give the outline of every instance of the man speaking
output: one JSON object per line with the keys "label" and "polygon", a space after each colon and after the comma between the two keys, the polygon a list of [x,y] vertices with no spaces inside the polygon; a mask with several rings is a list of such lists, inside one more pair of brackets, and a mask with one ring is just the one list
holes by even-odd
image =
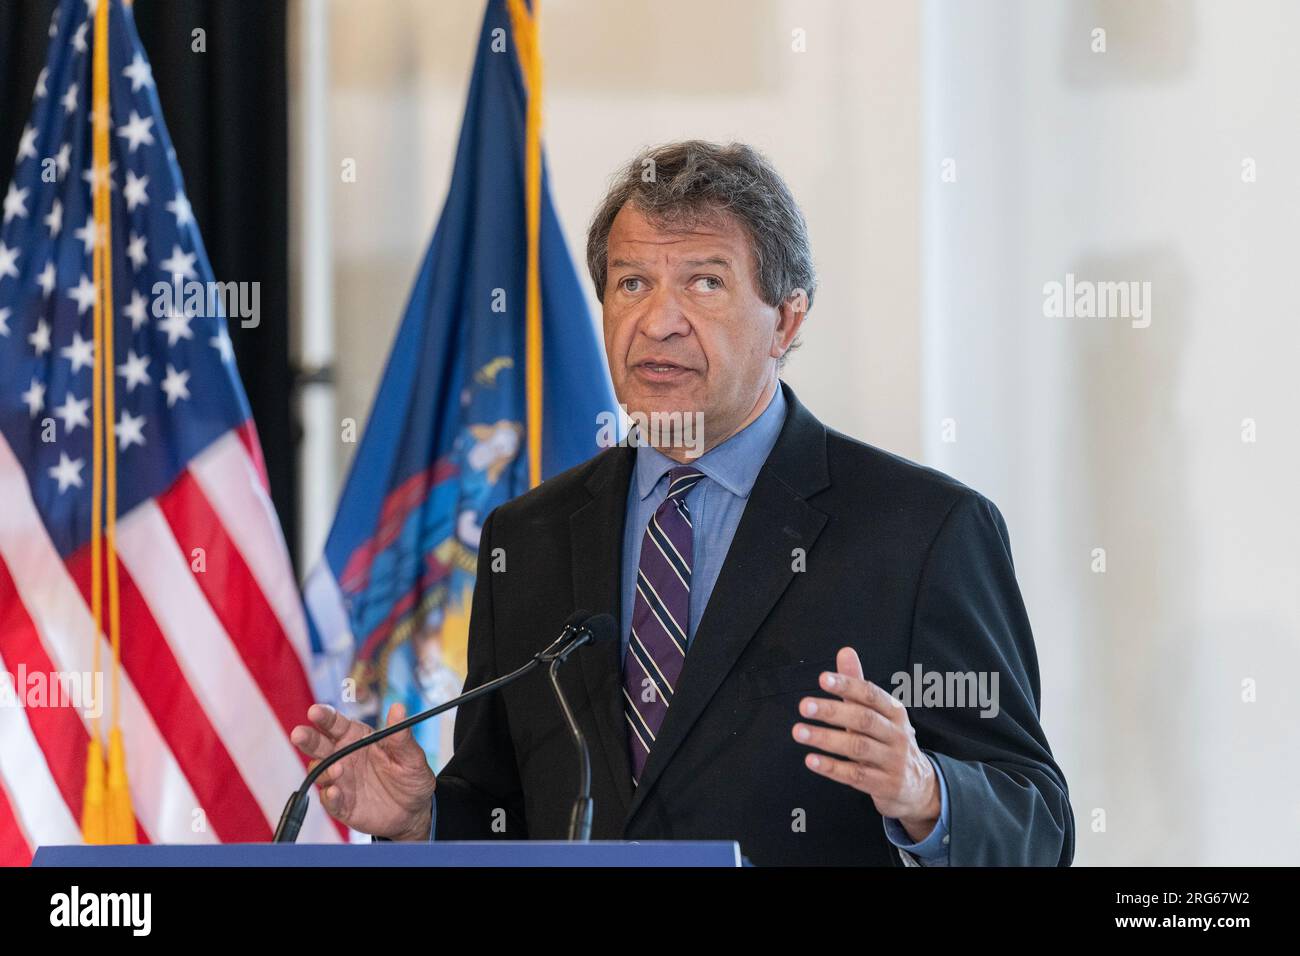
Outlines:
{"label": "man speaking", "polygon": [[[690,141],[659,147],[636,158],[619,176],[591,223],[586,257],[603,309],[604,341],[616,396],[640,427],[636,443],[610,449],[494,510],[483,526],[469,637],[467,687],[479,686],[528,662],[579,608],[610,612],[620,623],[621,643],[597,643],[577,651],[559,677],[592,748],[595,840],[734,840],[756,864],[1069,865],[1075,828],[1066,784],[1039,723],[1039,675],[1031,630],[1015,578],[1006,525],[993,503],[953,479],[829,430],[778,377],[810,308],[816,283],[804,218],[778,172],[751,147]],[[388,839],[564,839],[579,773],[572,740],[548,682],[538,675],[458,708],[453,758],[436,778],[408,729],[341,761],[321,778],[324,808],[348,826]],[[317,760],[372,731],[326,706],[314,705],[291,740]],[[406,715],[394,704],[388,724]]]}

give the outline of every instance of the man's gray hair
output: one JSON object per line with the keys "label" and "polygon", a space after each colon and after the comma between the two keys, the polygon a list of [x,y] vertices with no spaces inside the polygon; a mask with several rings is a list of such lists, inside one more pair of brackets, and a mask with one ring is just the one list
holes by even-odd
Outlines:
{"label": "man's gray hair", "polygon": [[805,289],[810,309],[816,282],[806,222],[786,183],[773,166],[759,151],[740,143],[721,145],[696,139],[660,145],[643,151],[615,176],[611,188],[595,214],[588,231],[587,263],[599,299],[603,302],[607,275],[609,234],[618,212],[630,201],[651,222],[662,227],[686,229],[724,213],[733,215],[749,236],[761,299],[775,308],[797,288]]}

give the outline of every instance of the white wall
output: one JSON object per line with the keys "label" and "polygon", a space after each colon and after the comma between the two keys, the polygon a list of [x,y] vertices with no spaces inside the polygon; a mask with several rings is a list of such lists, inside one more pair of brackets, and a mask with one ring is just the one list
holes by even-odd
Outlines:
{"label": "white wall", "polygon": [[[1080,830],[1079,863],[1294,863],[1300,856],[1300,775],[1293,757],[1300,749],[1300,606],[1296,356],[1300,351],[1292,286],[1300,196],[1300,127],[1290,120],[1300,83],[1293,45],[1300,34],[1300,7],[1287,2],[1183,3],[930,3],[925,9],[924,261],[925,457],[991,495],[1006,515],[1043,667],[1044,723],[1068,777]],[[1069,273],[1092,280],[1144,280],[1152,282],[1151,325],[1141,329],[1122,319],[1045,318],[1042,286]],[[1106,53],[1089,49],[1096,26],[1107,30]],[[942,159],[956,159],[957,182],[941,180]],[[939,421],[955,418],[957,441],[944,442]],[[1106,549],[1106,573],[1091,570],[1093,548]],[[1242,182],[1242,161],[1257,161],[1258,181]],[[1257,421],[1257,442],[1241,440],[1246,417]],[[1245,680],[1257,681],[1258,702],[1242,702]],[[1106,832],[1092,832],[1097,810],[1105,812]]]}

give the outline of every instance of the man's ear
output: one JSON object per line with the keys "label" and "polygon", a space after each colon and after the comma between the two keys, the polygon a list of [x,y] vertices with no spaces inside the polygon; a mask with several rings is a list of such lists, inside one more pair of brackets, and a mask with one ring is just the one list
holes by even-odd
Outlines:
{"label": "man's ear", "polygon": [[788,294],[778,307],[780,318],[775,330],[770,355],[774,358],[781,358],[791,347],[809,311],[807,290],[797,287]]}

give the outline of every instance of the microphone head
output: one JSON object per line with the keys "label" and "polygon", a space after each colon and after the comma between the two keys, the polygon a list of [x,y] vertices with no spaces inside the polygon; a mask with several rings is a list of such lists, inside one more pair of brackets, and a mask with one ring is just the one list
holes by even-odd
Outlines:
{"label": "microphone head", "polygon": [[560,662],[565,660],[580,647],[617,636],[617,627],[612,616],[606,613],[594,615],[587,610],[579,610],[569,617],[561,634],[549,647],[538,653],[536,659],[540,662]]}
{"label": "microphone head", "polygon": [[590,643],[596,643],[607,640],[617,640],[617,626],[612,615],[605,613],[589,616],[583,627],[590,635]]}
{"label": "microphone head", "polygon": [[564,632],[570,632],[579,628],[587,622],[592,616],[592,611],[581,609],[572,613],[565,622],[563,629]]}

